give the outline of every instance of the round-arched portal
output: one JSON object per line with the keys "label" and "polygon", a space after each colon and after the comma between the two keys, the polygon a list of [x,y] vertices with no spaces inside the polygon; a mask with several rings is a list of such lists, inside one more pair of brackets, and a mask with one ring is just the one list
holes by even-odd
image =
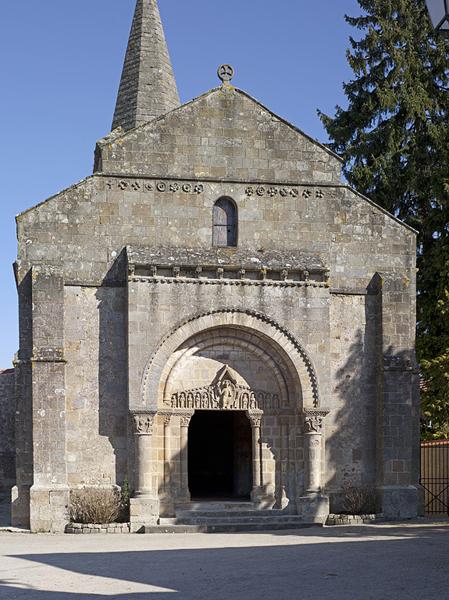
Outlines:
{"label": "round-arched portal", "polygon": [[[223,495],[230,499],[248,496],[248,484],[252,486],[250,497],[255,506],[269,508],[275,506],[285,508],[301,487],[304,462],[304,438],[301,415],[305,407],[316,407],[319,401],[316,377],[307,356],[295,338],[275,323],[255,313],[232,311],[219,311],[185,322],[164,339],[147,367],[142,389],[142,403],[146,409],[161,415],[166,423],[161,433],[164,460],[159,463],[159,478],[163,481],[164,499],[168,506],[190,502],[192,492],[205,498]],[[239,436],[235,433],[239,428],[247,434]],[[215,460],[216,470],[208,459]],[[248,478],[249,464],[252,472]]]}

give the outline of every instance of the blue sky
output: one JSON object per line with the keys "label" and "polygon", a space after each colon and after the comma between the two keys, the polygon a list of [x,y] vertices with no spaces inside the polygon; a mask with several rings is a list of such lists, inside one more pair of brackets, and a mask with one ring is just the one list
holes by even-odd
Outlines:
{"label": "blue sky", "polygon": [[[17,302],[12,266],[16,254],[15,215],[92,173],[94,142],[109,132],[135,0],[22,0],[3,4],[0,30],[0,50],[2,141],[0,145],[1,207],[0,230],[0,368],[8,368],[18,345]],[[229,62],[236,68],[235,85],[245,90],[271,109],[321,141],[327,140],[316,113],[317,107],[331,114],[336,103],[345,103],[341,83],[352,77],[344,57],[351,31],[344,21],[344,14],[360,14],[357,0],[226,0],[159,0],[168,42],[182,101],[187,101],[217,85],[216,69],[219,64]]]}

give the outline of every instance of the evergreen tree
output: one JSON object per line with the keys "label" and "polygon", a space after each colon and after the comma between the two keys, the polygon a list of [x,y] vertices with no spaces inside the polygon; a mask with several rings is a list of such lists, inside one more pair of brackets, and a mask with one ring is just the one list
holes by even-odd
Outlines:
{"label": "evergreen tree", "polygon": [[423,413],[431,424],[433,435],[449,437],[449,95],[449,40],[434,33],[423,0],[357,0],[364,14],[358,17],[346,17],[347,22],[361,33],[358,39],[351,37],[347,57],[355,77],[343,86],[348,102],[347,110],[337,106],[334,118],[318,112],[331,140],[331,148],[345,159],[344,173],[349,183],[419,231],[418,246],[418,334],[417,351],[424,378]]}

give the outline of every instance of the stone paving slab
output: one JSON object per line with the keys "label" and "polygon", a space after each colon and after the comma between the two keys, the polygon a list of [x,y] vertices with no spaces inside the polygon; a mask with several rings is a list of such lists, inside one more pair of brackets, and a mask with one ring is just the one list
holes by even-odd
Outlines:
{"label": "stone paving slab", "polygon": [[329,528],[248,534],[186,535],[118,535],[114,536],[20,535],[0,533],[0,599],[11,600],[103,600],[108,597],[117,600],[152,600],[174,598],[181,600],[261,600],[266,599],[291,600],[426,600],[434,597],[447,598],[447,563],[449,552],[449,525],[448,521],[434,524],[425,522],[402,525],[382,525],[341,528]]}

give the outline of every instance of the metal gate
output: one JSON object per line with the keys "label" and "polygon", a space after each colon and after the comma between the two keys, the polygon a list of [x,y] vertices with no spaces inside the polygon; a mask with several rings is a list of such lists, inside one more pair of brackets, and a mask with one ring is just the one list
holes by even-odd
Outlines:
{"label": "metal gate", "polygon": [[425,514],[431,516],[449,516],[449,440],[421,442],[421,476],[420,483],[424,490]]}

